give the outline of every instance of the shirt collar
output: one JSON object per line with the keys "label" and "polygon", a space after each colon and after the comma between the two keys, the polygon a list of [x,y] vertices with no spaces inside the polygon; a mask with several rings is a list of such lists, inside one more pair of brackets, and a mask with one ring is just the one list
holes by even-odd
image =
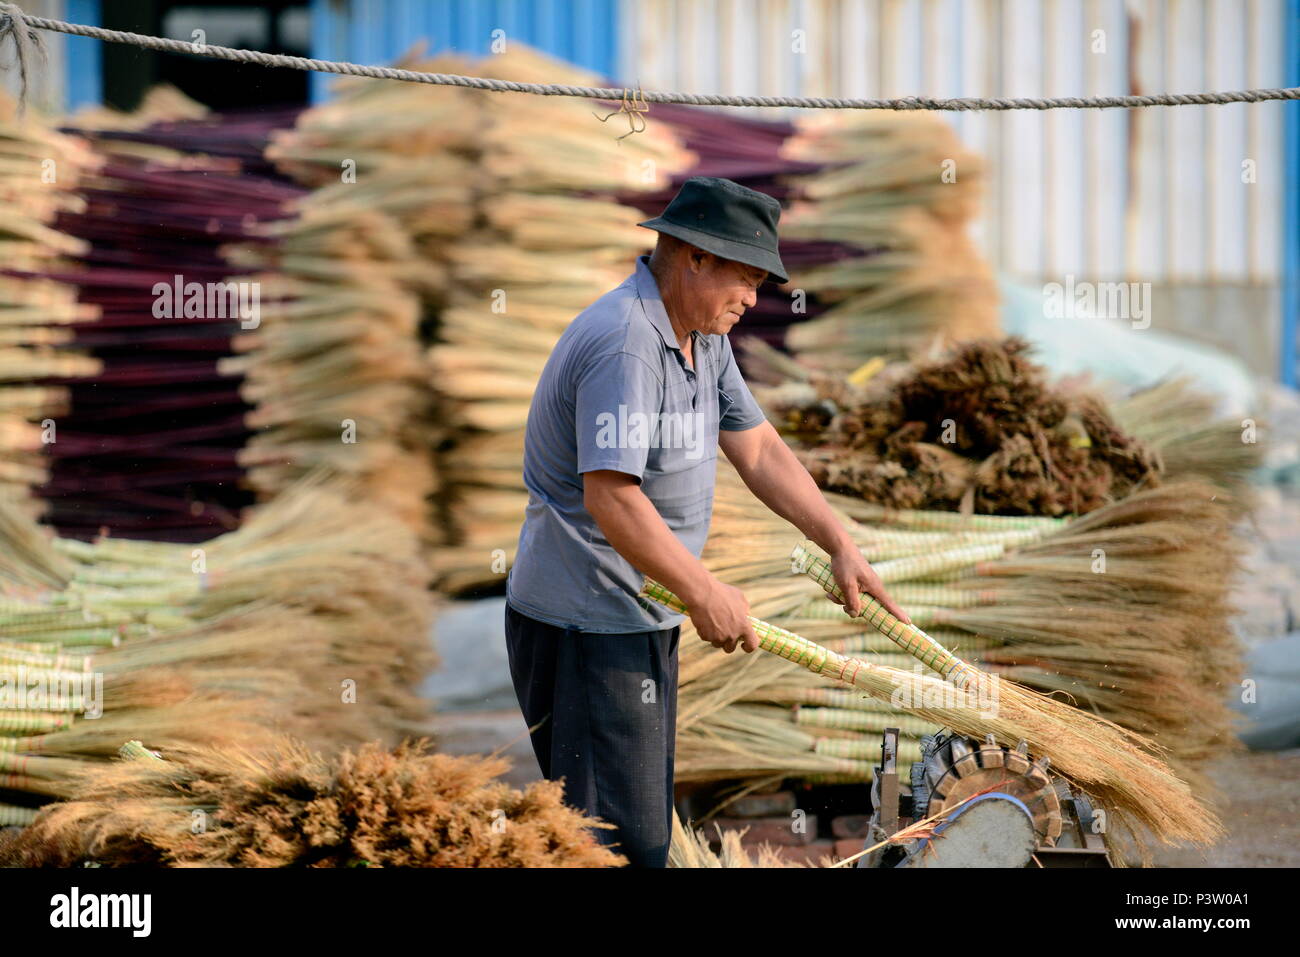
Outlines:
{"label": "shirt collar", "polygon": [[[680,351],[680,346],[663,302],[654,276],[649,267],[649,255],[643,254],[636,259],[635,288],[647,315],[668,348]],[[693,332],[695,344],[703,346],[706,350],[710,348],[710,337]]]}

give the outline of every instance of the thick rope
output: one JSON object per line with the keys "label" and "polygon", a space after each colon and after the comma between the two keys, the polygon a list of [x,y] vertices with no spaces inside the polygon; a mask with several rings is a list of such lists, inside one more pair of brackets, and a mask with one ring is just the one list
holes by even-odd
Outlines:
{"label": "thick rope", "polygon": [[[34,37],[17,24],[24,20],[27,27],[136,46],[156,51],[195,55],[264,66],[502,92],[612,100],[626,99],[627,88],[605,88],[516,82],[489,78],[422,72],[313,59],[209,45],[112,30],[27,15],[12,3],[0,3],[0,39],[9,35],[19,49],[19,64],[25,75],[23,45]],[[787,107],[814,109],[911,110],[967,111],[976,110],[1043,110],[1068,108],[1091,109],[1222,104],[1300,99],[1300,87],[1200,93],[1129,96],[1034,98],[969,98],[943,99],[919,97],[884,99],[748,96],[635,91],[646,102],[714,106]]]}

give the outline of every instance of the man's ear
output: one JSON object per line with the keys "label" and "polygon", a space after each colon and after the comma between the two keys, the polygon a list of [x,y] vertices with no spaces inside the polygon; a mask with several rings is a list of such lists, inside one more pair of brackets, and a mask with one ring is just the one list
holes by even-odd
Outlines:
{"label": "man's ear", "polygon": [[693,273],[699,274],[705,271],[714,255],[697,247],[691,246],[688,251],[688,264]]}

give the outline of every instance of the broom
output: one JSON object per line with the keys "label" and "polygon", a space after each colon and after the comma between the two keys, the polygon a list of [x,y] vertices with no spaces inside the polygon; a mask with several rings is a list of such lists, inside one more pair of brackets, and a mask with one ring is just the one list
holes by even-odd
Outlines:
{"label": "broom", "polygon": [[[919,660],[932,662],[944,674],[957,679],[961,684],[876,666],[862,660],[839,655],[786,630],[751,617],[750,622],[763,650],[889,701],[900,691],[903,701],[940,701],[954,704],[909,706],[905,710],[978,739],[991,733],[1001,742],[1027,741],[1031,749],[1049,759],[1059,772],[1099,799],[1101,806],[1148,827],[1164,843],[1212,844],[1224,832],[1218,820],[1160,760],[1143,750],[1154,744],[1110,722],[1062,705],[1053,699],[975,671],[918,630],[903,625],[869,596],[863,595],[864,615]],[[641,594],[682,614],[688,613],[682,601],[657,583],[647,580]],[[823,587],[836,588],[828,565],[800,548],[809,571]],[[988,713],[988,701],[994,701],[994,713]]]}
{"label": "broom", "polygon": [[[1170,739],[1174,754],[1190,756],[1230,741],[1230,713],[1210,692],[1241,670],[1227,620],[1227,590],[1238,544],[1227,522],[1221,490],[1184,480],[1136,493],[1085,516],[1066,519],[891,510],[828,493],[827,497],[865,554],[878,555],[887,541],[889,554],[925,554],[940,546],[948,534],[983,536],[1005,527],[1015,551],[993,561],[976,562],[941,576],[926,574],[890,588],[908,596],[909,612],[921,627],[944,626],[947,641],[1009,643],[998,664],[1014,666],[1017,646],[1029,644],[1027,663],[1064,674],[1081,702],[1095,704],[1121,676],[1129,695],[1105,694],[1106,716],[1128,727]],[[850,635],[859,627],[835,605],[799,597],[817,595],[770,577],[786,573],[783,561],[768,558],[793,530],[754,501],[732,470],[719,465],[714,529],[703,555],[710,570],[750,591],[755,613],[807,634]],[[1094,574],[1088,565],[1099,548],[1108,558],[1106,574]],[[893,527],[862,526],[847,518],[849,512]],[[700,653],[702,661],[718,665],[719,656]],[[1161,656],[1160,667],[1151,668],[1151,655]],[[683,665],[697,653],[684,648]]]}
{"label": "broom", "polygon": [[[983,672],[956,656],[915,626],[904,625],[869,595],[862,595],[863,607],[859,615],[901,647],[963,691],[984,695],[996,695],[999,711],[1009,711],[1008,719],[1019,728],[1016,736],[1029,742],[1031,748],[1049,757],[1062,771],[1109,804],[1135,816],[1164,839],[1168,833],[1179,839],[1200,842],[1212,841],[1222,831],[1217,822],[1188,789],[1161,761],[1143,751],[1156,749],[1155,743],[1114,723],[1064,705],[1054,699]],[[796,564],[825,590],[843,600],[829,564],[799,544],[791,555]],[[1170,802],[1168,821],[1142,807],[1142,794],[1149,800],[1157,792]]]}

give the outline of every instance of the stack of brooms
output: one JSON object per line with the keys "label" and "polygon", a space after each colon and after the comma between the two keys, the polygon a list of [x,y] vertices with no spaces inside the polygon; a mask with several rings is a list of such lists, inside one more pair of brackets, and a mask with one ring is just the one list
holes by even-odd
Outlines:
{"label": "stack of brooms", "polygon": [[[628,122],[617,115],[601,126],[589,103],[563,98],[535,98],[481,94],[476,105],[485,119],[481,148],[480,218],[475,230],[451,251],[452,294],[438,325],[430,355],[440,393],[446,397],[454,434],[438,460],[447,485],[440,503],[449,546],[439,551],[436,570],[448,590],[499,583],[513,557],[527,502],[521,471],[524,427],[533,390],[553,346],[576,315],[624,279],[654,237],[637,226],[641,212],[612,198],[620,192],[658,190],[693,161],[668,128],[658,125],[620,140]],[[598,85],[597,77],[514,45],[510,52],[480,63],[483,72],[508,80]]]}
{"label": "stack of brooms", "polygon": [[[249,354],[222,367],[243,372],[257,434],[242,457],[258,490],[268,495],[302,469],[324,464],[367,476],[367,492],[389,500],[439,547],[430,551],[438,584],[449,592],[500,583],[512,557],[527,501],[521,470],[523,429],[533,388],[551,349],[573,316],[625,277],[650,235],[635,226],[640,213],[611,199],[618,191],[657,189],[691,160],[670,133],[658,129],[619,141],[620,129],[599,124],[587,103],[560,98],[542,100],[427,85],[347,80],[328,103],[303,113],[292,130],[277,132],[266,154],[281,170],[316,191],[302,203],[300,219],[275,228],[274,243],[232,253],[238,263],[264,270],[263,281],[278,296],[260,330],[236,341]],[[562,76],[578,84],[595,82],[588,74],[512,43],[510,52],[478,61],[410,55],[401,62],[414,69],[532,80]],[[340,421],[356,422],[356,445],[339,445]]]}
{"label": "stack of brooms", "polygon": [[781,223],[782,238],[827,240],[857,248],[859,255],[794,270],[791,285],[815,295],[830,307],[816,318],[789,328],[784,345],[808,366],[846,373],[877,354],[906,355],[938,333],[960,340],[998,332],[998,298],[994,276],[967,233],[982,191],[983,163],[963,147],[948,122],[932,114],[881,112],[849,116],[834,112],[799,119],[796,133],[782,146],[782,156],[826,164],[820,171],[794,178],[802,200],[794,204]]}
{"label": "stack of brooms", "polygon": [[[1232,744],[1232,720],[1224,699],[1241,674],[1239,651],[1228,624],[1229,594],[1241,547],[1232,534],[1237,510],[1227,491],[1205,480],[1210,468],[1162,469],[1154,451],[1119,429],[1104,402],[1088,394],[1050,388],[1016,341],[971,343],[936,361],[888,367],[862,387],[837,376],[815,376],[758,391],[770,414],[814,471],[868,559],[919,628],[976,666],[1061,698],[1153,740],[1180,775],[1202,786],[1195,764]],[[703,643],[683,640],[679,712],[679,774],[684,780],[869,779],[884,726],[904,730],[903,762],[918,757],[920,736],[938,726],[853,691],[825,687],[824,680],[769,655],[730,659]],[[911,665],[890,640],[849,618],[790,562],[797,531],[767,511],[723,464],[705,562],[716,575],[746,591],[755,615],[842,652],[895,668]],[[1027,437],[1033,448],[1003,461]],[[895,497],[905,493],[913,504],[902,508]],[[1221,454],[1238,463],[1240,448]],[[1241,438],[1221,429],[1224,442]]]}
{"label": "stack of brooms", "polygon": [[417,346],[422,301],[413,288],[430,279],[410,237],[394,216],[380,204],[368,205],[360,187],[338,185],[313,192],[297,206],[297,216],[267,228],[269,242],[228,249],[231,262],[260,271],[242,278],[259,283],[266,298],[259,328],[239,334],[232,343],[241,356],[220,361],[222,373],[243,376],[241,395],[252,408],[244,420],[254,433],[237,457],[261,499],[273,498],[306,473],[321,467],[354,479],[365,498],[385,504],[427,539],[427,499],[435,487],[431,458],[433,414],[428,368]]}
{"label": "stack of brooms", "polygon": [[[89,539],[105,527],[118,536],[194,542],[235,526],[237,511],[252,499],[241,487],[236,453],[247,437],[237,383],[219,374],[215,358],[229,353],[239,303],[206,285],[224,280],[230,271],[217,254],[221,243],[246,236],[249,224],[284,216],[283,200],[301,191],[264,173],[260,145],[277,116],[209,117],[202,106],[164,89],[153,92],[135,114],[92,111],[76,118],[77,141],[45,135],[25,167],[13,166],[15,205],[54,212],[53,229],[42,234],[49,242],[62,233],[59,260],[29,263],[50,290],[75,286],[75,303],[50,298],[42,335],[43,353],[16,373],[28,394],[55,387],[63,398],[41,426],[41,465],[18,476],[45,500],[43,516],[65,535]],[[204,152],[218,141],[225,156],[216,158]],[[79,143],[83,156],[68,156],[68,143]],[[178,284],[186,294],[173,302]]]}
{"label": "stack of brooms", "polygon": [[[396,740],[428,717],[417,688],[433,661],[427,635],[433,612],[427,572],[414,531],[383,507],[359,497],[357,485],[312,474],[255,512],[239,530],[196,546],[105,538],[90,543],[52,536],[16,509],[0,504],[0,616],[3,620],[0,658],[8,701],[0,719],[0,798],[10,819],[24,817],[39,800],[72,794],[76,772],[111,755],[130,737],[164,750],[202,745],[256,746],[272,729],[291,733],[317,747]],[[33,699],[26,688],[44,692]]]}
{"label": "stack of brooms", "polygon": [[[304,471],[324,465],[361,480],[364,494],[389,503],[429,542],[436,540],[428,501],[440,486],[434,451],[446,434],[445,417],[423,344],[446,299],[449,276],[446,251],[473,225],[476,177],[471,154],[483,122],[467,90],[395,82],[345,79],[335,86],[330,100],[301,114],[292,128],[275,132],[265,155],[280,171],[313,190],[298,206],[298,217],[271,230],[271,243],[229,251],[234,262],[259,269],[274,298],[262,329],[235,342],[246,355],[225,365],[244,371],[246,399],[255,407],[249,423],[259,430],[242,457],[261,496],[271,496]],[[461,72],[459,60],[403,61],[413,68]]]}

